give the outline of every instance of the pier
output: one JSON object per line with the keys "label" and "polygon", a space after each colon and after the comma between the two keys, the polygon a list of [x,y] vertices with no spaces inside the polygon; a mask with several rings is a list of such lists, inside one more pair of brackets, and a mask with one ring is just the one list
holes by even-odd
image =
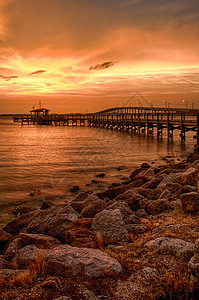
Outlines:
{"label": "pier", "polygon": [[87,126],[103,128],[114,130],[126,131],[135,134],[145,134],[149,135],[156,134],[158,138],[162,136],[164,131],[166,132],[168,139],[173,138],[174,130],[178,130],[182,143],[186,138],[186,132],[190,131],[194,133],[194,137],[199,145],[199,110],[190,109],[143,107],[116,107],[93,113],[82,114],[78,113],[64,114],[49,114],[49,110],[44,108],[37,110],[32,110],[30,115],[13,115],[13,122],[19,122],[23,125],[37,125],[70,126]]}

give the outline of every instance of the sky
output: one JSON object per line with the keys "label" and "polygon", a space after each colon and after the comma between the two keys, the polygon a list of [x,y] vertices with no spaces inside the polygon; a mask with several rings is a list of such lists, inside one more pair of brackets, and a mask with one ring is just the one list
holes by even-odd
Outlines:
{"label": "sky", "polygon": [[193,106],[199,109],[199,0],[193,0],[73,0],[0,0],[0,113],[22,113],[27,112],[41,100],[43,105],[57,113],[94,111],[113,106],[129,105],[136,106],[141,105],[145,106],[151,103],[155,106]]}

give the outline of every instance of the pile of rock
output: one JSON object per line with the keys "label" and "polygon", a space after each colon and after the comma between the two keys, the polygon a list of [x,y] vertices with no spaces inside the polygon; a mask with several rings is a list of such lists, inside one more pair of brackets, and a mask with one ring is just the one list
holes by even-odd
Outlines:
{"label": "pile of rock", "polygon": [[[191,162],[184,162],[185,167],[182,172],[177,169],[170,169],[164,166],[154,168],[145,163],[131,173],[128,180],[118,185],[113,185],[103,192],[99,193],[88,192],[80,194],[69,204],[56,205],[45,202],[40,209],[25,213],[6,225],[0,232],[0,245],[1,249],[0,266],[2,274],[15,267],[19,269],[27,269],[31,264],[36,263],[39,257],[43,257],[44,272],[51,275],[64,276],[80,274],[93,277],[118,275],[122,269],[121,263],[106,253],[106,247],[110,245],[126,245],[132,242],[131,237],[146,234],[150,229],[145,221],[156,216],[166,214],[180,206],[185,213],[197,213],[199,209],[198,179],[199,159]],[[161,253],[165,253],[190,260],[189,265],[194,279],[199,277],[199,257],[198,250],[194,256],[194,244],[180,239],[159,237],[148,242],[145,248],[155,248]]]}

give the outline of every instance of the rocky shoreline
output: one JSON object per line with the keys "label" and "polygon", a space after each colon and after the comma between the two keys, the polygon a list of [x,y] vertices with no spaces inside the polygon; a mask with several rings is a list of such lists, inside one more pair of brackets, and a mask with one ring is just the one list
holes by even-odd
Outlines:
{"label": "rocky shoreline", "polygon": [[134,169],[127,180],[120,183],[113,183],[111,187],[102,192],[94,192],[90,191],[80,194],[69,203],[58,204],[45,200],[40,208],[32,210],[24,207],[18,208],[18,217],[0,230],[0,299],[130,299],[197,299],[199,292],[199,189],[198,181],[199,165],[199,146],[195,146],[194,151],[182,162],[156,167],[144,163],[138,168]]}

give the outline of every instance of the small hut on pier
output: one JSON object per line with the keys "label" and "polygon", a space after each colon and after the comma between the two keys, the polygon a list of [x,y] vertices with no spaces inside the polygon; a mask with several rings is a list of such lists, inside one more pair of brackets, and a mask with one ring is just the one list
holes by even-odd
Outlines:
{"label": "small hut on pier", "polygon": [[40,108],[38,109],[34,109],[30,111],[31,115],[33,114],[33,115],[37,117],[42,116],[48,116],[49,115],[49,111],[51,110],[44,108]]}

